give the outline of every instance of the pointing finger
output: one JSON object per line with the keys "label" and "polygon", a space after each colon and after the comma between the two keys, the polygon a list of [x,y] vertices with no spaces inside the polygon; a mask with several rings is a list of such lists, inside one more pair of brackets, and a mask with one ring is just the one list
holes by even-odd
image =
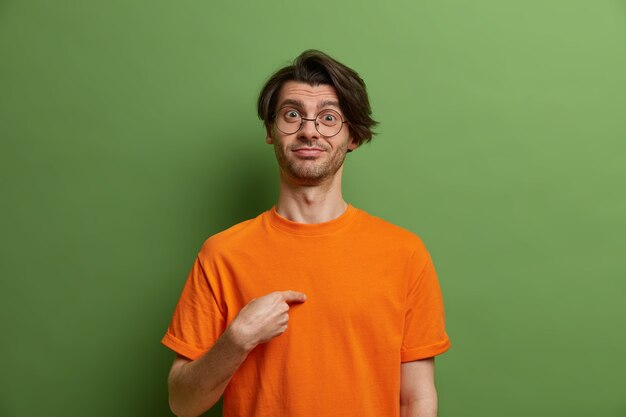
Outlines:
{"label": "pointing finger", "polygon": [[288,290],[286,291],[282,291],[281,294],[284,301],[288,303],[301,303],[305,301],[306,301],[306,296],[304,293]]}

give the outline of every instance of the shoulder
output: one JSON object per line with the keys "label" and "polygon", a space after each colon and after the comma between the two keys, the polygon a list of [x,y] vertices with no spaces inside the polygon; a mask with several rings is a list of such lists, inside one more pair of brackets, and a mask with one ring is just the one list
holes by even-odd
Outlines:
{"label": "shoulder", "polygon": [[217,254],[223,253],[227,253],[242,247],[249,246],[258,236],[262,232],[264,212],[252,219],[245,220],[211,236],[204,242],[200,251],[199,256],[204,257],[211,257]]}
{"label": "shoulder", "polygon": [[379,245],[386,245],[398,249],[412,253],[416,252],[423,253],[427,252],[425,244],[417,234],[407,229],[359,209],[358,233],[362,233],[372,239],[376,239]]}

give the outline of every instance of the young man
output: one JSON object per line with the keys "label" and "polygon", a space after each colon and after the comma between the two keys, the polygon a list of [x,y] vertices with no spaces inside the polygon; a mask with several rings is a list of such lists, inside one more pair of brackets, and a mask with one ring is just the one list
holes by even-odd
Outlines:
{"label": "young man", "polygon": [[274,147],[279,167],[280,193],[275,208],[207,239],[191,271],[163,343],[177,353],[168,378],[171,408],[177,416],[198,416],[210,408],[224,395],[224,415],[228,417],[400,417],[434,417],[437,413],[437,396],[434,383],[434,356],[448,350],[450,343],[445,330],[441,293],[430,256],[417,236],[345,203],[340,186],[345,155],[371,139],[374,125],[364,83],[357,73],[319,51],[305,51],[289,66],[272,75],[259,96],[258,111],[267,131],[266,142]]}

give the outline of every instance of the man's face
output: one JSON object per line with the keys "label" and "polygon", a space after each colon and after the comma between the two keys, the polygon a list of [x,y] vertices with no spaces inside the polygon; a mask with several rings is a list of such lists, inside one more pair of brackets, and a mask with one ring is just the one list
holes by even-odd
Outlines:
{"label": "man's face", "polygon": [[[282,132],[273,124],[267,138],[267,144],[273,144],[281,173],[301,184],[314,185],[332,177],[340,170],[348,150],[354,150],[357,146],[350,134],[348,126],[344,125],[338,134],[329,138],[319,133],[313,121],[304,121],[302,128],[295,133],[287,134]],[[341,118],[345,118],[341,111],[335,89],[328,85],[321,85],[313,86],[301,82],[289,81],[284,84],[278,96],[276,112],[278,117],[286,111],[290,117],[299,114],[302,118],[313,119],[321,112],[327,110],[332,110],[338,113]]]}

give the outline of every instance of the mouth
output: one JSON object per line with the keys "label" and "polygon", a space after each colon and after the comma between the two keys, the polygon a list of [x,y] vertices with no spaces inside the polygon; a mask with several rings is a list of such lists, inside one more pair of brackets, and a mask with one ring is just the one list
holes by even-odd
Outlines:
{"label": "mouth", "polygon": [[325,152],[324,149],[320,148],[310,147],[302,147],[291,150],[293,151],[296,155],[304,157],[313,157],[318,156],[322,153]]}

